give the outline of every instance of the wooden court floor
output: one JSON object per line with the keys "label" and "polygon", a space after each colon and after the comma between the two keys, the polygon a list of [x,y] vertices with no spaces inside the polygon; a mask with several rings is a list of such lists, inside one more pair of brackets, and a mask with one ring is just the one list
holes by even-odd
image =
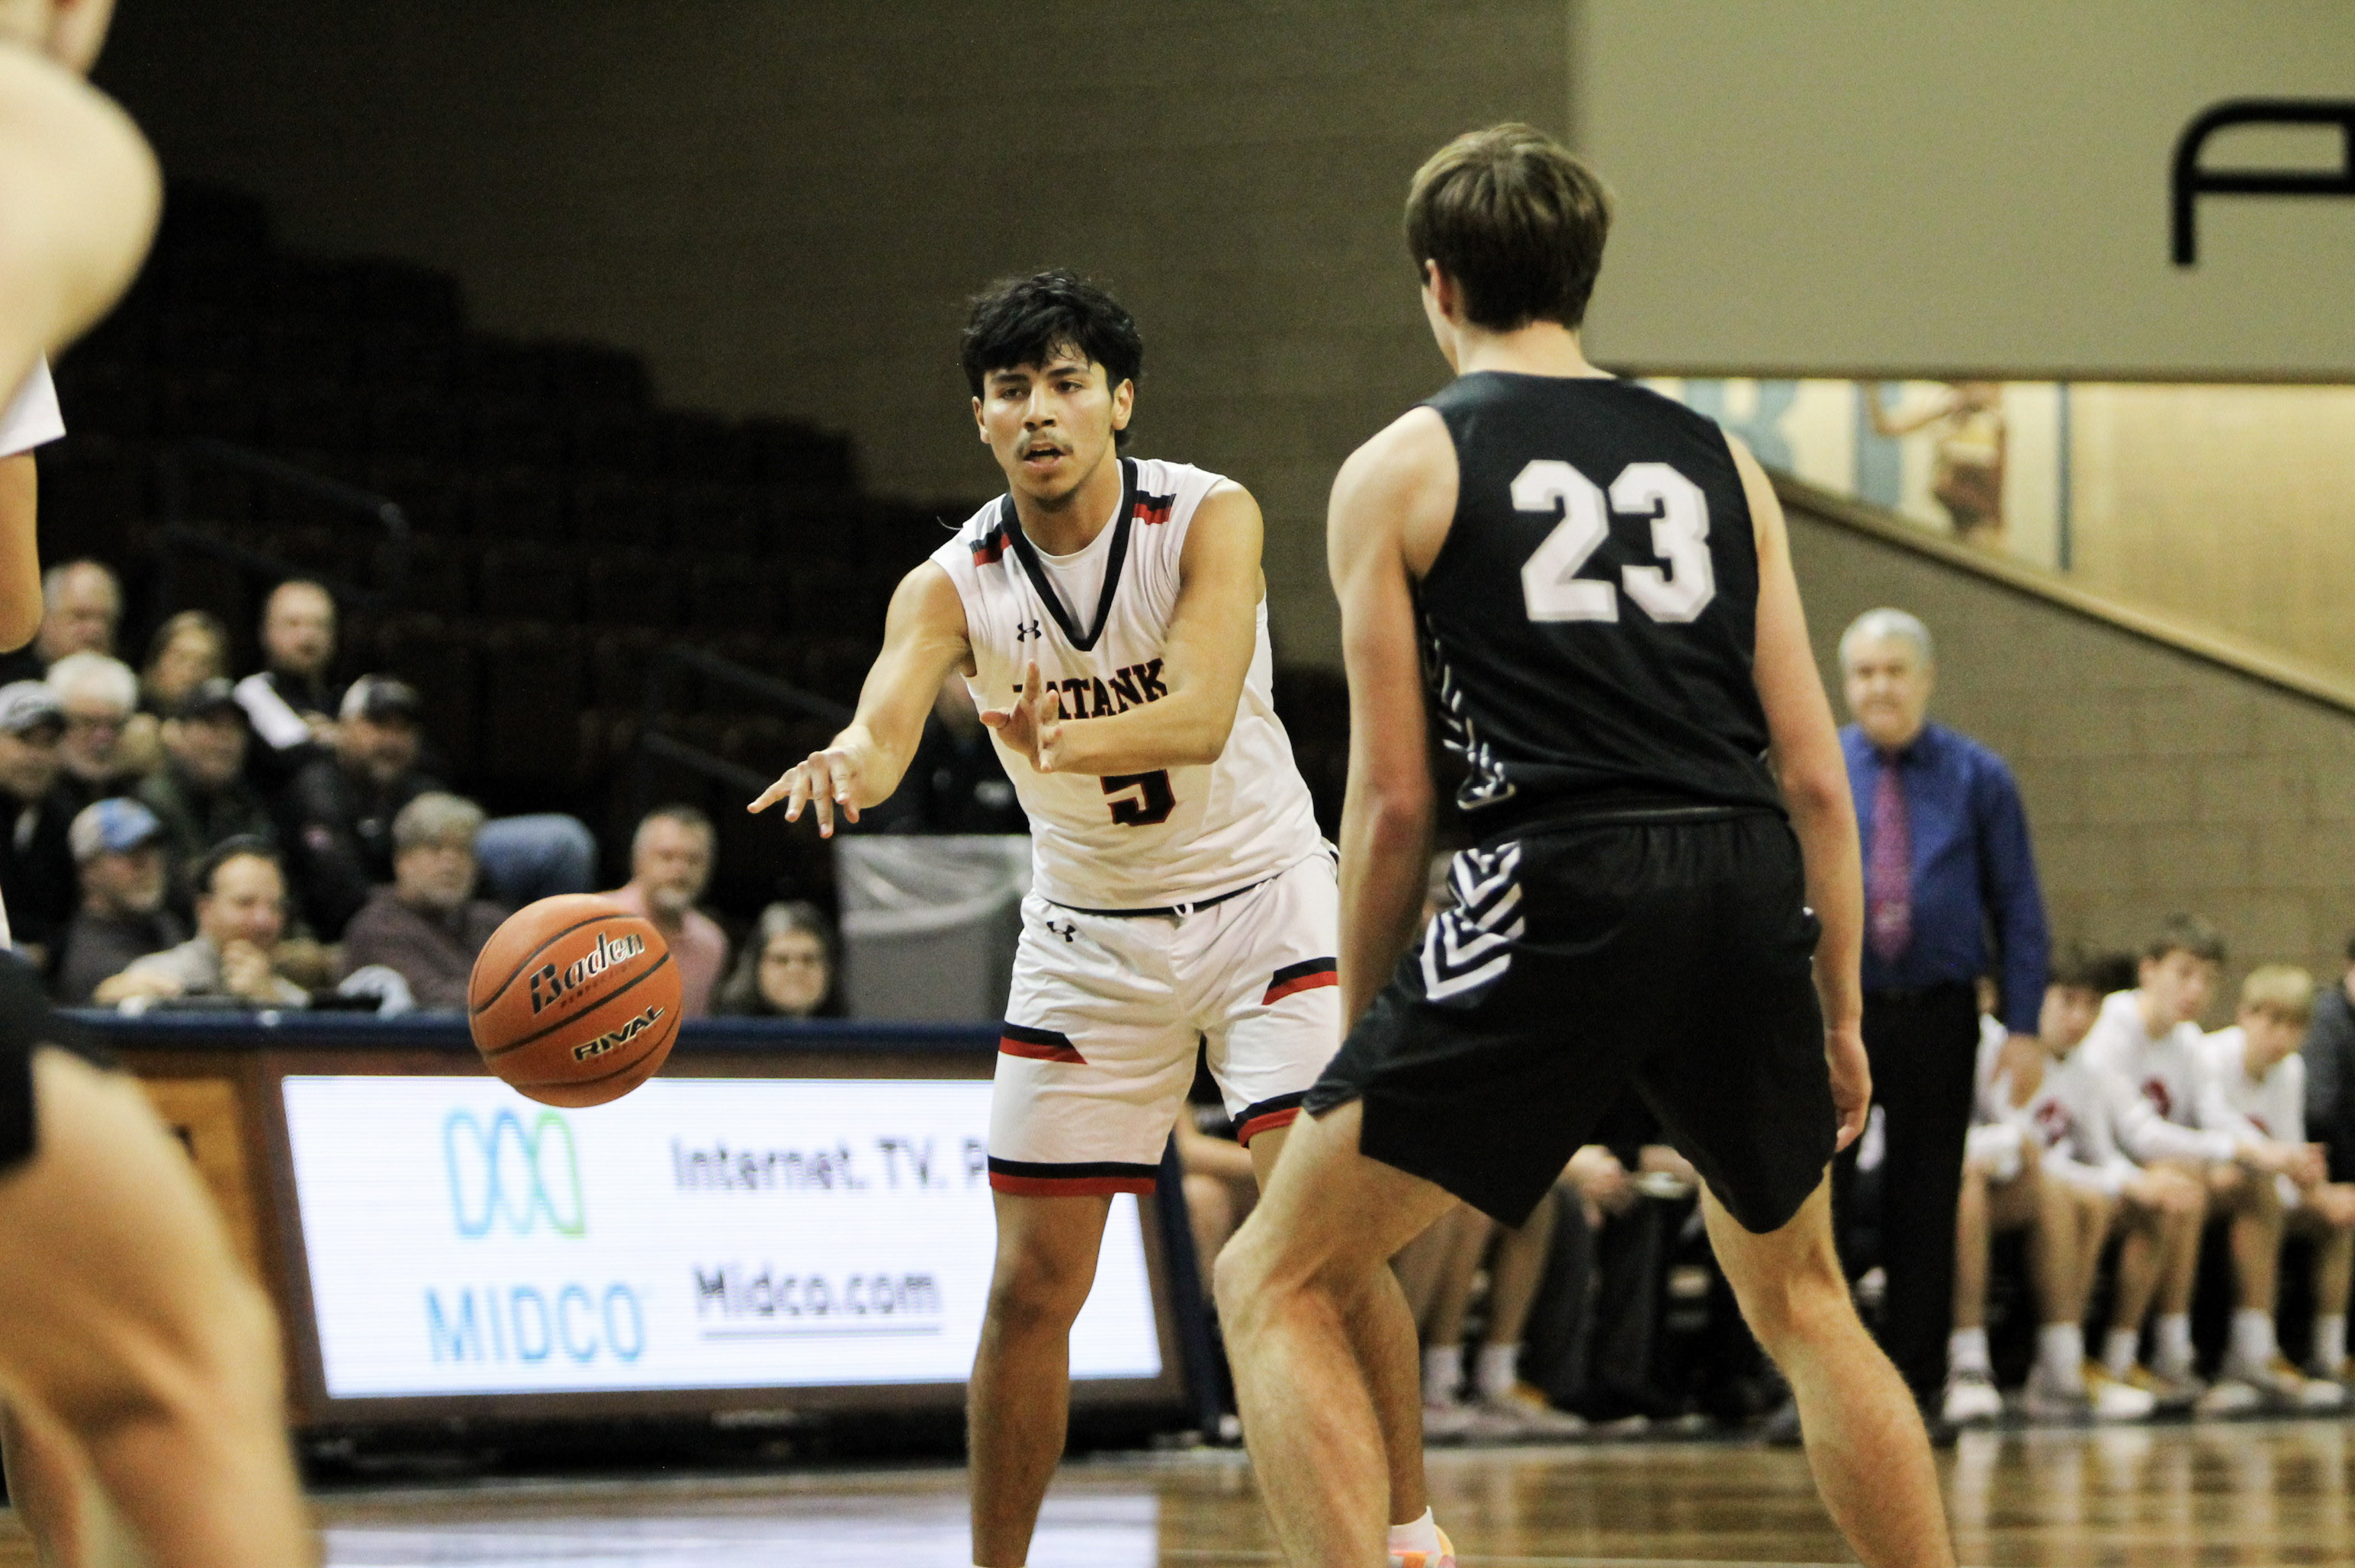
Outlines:
{"label": "wooden court floor", "polygon": [[[330,1563],[338,1568],[684,1568],[720,1563],[852,1563],[909,1568],[966,1568],[962,1472],[946,1467],[921,1469],[476,1485],[336,1492],[318,1499]],[[2355,1563],[2355,1423],[2311,1422],[1971,1435],[1941,1459],[1965,1563],[2098,1568]],[[1578,1568],[1645,1564],[1827,1563],[1851,1561],[1821,1514],[1798,1453],[1710,1443],[1629,1443],[1434,1452],[1430,1461],[1434,1498],[1468,1568]],[[1230,1451],[1082,1460],[1067,1467],[1051,1496],[1030,1561],[1034,1568],[1192,1568],[1276,1563],[1244,1461]],[[11,1519],[0,1515],[0,1568],[30,1568],[33,1554]]]}

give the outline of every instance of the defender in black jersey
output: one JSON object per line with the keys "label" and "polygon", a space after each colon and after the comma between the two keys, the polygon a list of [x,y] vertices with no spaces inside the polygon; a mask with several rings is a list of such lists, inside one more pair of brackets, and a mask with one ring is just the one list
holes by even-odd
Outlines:
{"label": "defender in black jersey", "polygon": [[[1583,165],[1527,126],[1460,137],[1417,173],[1407,213],[1432,330],[1459,379],[1358,451],[1334,483],[1328,539],[1351,688],[1352,755],[1343,827],[1340,976],[1351,1033],[1315,1089],[1261,1207],[1220,1259],[1218,1291],[1251,1447],[1284,1545],[1296,1563],[1373,1565],[1380,1558],[1364,1524],[1383,1471],[1365,1379],[1338,1331],[1388,1256],[1460,1197],[1509,1223],[1521,1221],[1620,1094],[1639,1093],[1704,1179],[1710,1240],[1756,1333],[1790,1378],[1824,1499],[1866,1563],[1952,1563],[1923,1423],[1903,1384],[1858,1320],[1830,1242],[1828,1159],[1861,1130],[1870,1090],[1859,1029],[1862,901],[1856,829],[1838,740],[1808,643],[1779,507],[1761,469],[1710,421],[1592,368],[1576,336],[1607,230],[1607,197]],[[1466,766],[1458,803],[1481,841],[1453,863],[1456,905],[1412,940],[1433,804],[1426,738],[1430,719]]]}

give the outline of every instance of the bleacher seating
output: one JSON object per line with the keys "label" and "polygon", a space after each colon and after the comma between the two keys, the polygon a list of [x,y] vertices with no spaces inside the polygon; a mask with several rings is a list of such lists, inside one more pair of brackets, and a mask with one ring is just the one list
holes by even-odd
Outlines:
{"label": "bleacher seating", "polygon": [[[182,517],[206,534],[380,597],[345,606],[340,673],[386,669],[415,683],[429,701],[428,738],[451,782],[497,811],[572,809],[599,828],[617,879],[637,781],[646,664],[663,645],[686,641],[834,700],[849,703],[874,653],[890,590],[975,502],[919,505],[861,495],[847,439],[783,419],[741,420],[660,407],[641,358],[599,344],[514,341],[470,327],[455,278],[403,261],[305,258],[279,247],[259,203],[218,187],[175,183],[154,255],[123,306],[56,367],[69,437],[41,452],[43,557],[96,556],[118,567],[130,595],[127,649],[174,610],[208,608],[232,628],[240,670],[255,664],[254,624],[269,576],[213,555],[181,549],[159,573],[163,456],[194,437],[228,442],[398,501],[411,524],[404,581],[392,594],[392,544],[368,518],[298,490],[199,459],[176,468]],[[661,722],[667,731],[758,772],[772,773],[823,738],[822,728],[680,676]],[[824,897],[830,880],[824,853],[810,836],[730,830],[713,898],[741,913],[783,889]],[[655,796],[703,799],[723,821],[741,815],[709,782],[666,762],[650,767]],[[1324,741],[1304,734],[1301,755],[1328,823],[1338,800],[1339,759]],[[1283,692],[1295,721],[1314,720],[1332,693]]]}
{"label": "bleacher seating", "polygon": [[[211,555],[183,551],[159,574],[160,456],[191,437],[229,442],[399,501],[414,530],[399,595],[346,606],[341,672],[385,668],[412,680],[429,699],[428,737],[453,782],[498,810],[572,809],[601,827],[626,809],[647,659],[674,640],[710,647],[774,677],[847,697],[871,656],[888,590],[971,504],[920,507],[860,496],[847,441],[787,420],[737,421],[658,406],[642,359],[600,344],[519,342],[471,328],[453,277],[398,261],[304,258],[277,245],[260,204],[220,187],[175,184],[154,255],[122,308],[56,367],[69,437],[41,453],[44,557],[98,556],[122,571],[130,594],[128,648],[163,614],[190,606],[212,610],[234,629],[241,668],[254,662],[253,624],[268,578]],[[233,469],[196,460],[181,467],[182,517],[208,535],[379,594],[390,587],[389,541],[363,517]],[[779,768],[807,729],[749,709],[743,697],[680,682],[669,720],[755,770]],[[758,852],[776,833],[731,843],[715,894],[725,906],[753,904],[779,890],[824,891],[823,857]],[[703,781],[656,770],[665,792],[704,796]]]}

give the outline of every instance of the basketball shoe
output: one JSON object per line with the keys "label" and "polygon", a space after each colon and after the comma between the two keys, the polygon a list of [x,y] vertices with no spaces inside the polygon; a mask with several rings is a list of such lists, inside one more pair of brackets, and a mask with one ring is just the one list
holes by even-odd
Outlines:
{"label": "basketball shoe", "polygon": [[1389,1555],[1390,1568],[1457,1568],[1457,1560],[1451,1541],[1444,1531],[1434,1528],[1439,1543],[1437,1552],[1419,1550],[1391,1551]]}

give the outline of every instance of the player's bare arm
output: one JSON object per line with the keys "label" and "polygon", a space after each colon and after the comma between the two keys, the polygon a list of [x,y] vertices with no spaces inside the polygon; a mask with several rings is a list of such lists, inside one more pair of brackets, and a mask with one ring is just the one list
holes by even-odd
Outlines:
{"label": "player's bare arm", "polygon": [[1216,762],[1225,747],[1256,645],[1257,612],[1264,592],[1261,566],[1264,522],[1254,499],[1241,485],[1224,481],[1210,491],[1194,515],[1179,560],[1180,588],[1166,642],[1166,697],[1112,717],[1063,719],[1059,694],[1041,687],[1035,663],[1027,673],[1019,699],[1013,708],[986,711],[982,719],[1042,773],[1117,775]]}
{"label": "player's bare arm", "polygon": [[115,104],[63,65],[23,47],[0,47],[0,187],[9,194],[0,209],[0,385],[14,389],[30,373],[40,355],[63,348],[105,313],[127,286],[144,256],[159,211],[161,188],[155,157],[138,130]]}
{"label": "player's bare arm", "polygon": [[1352,454],[1337,475],[1328,505],[1328,570],[1339,603],[1350,697],[1350,752],[1341,829],[1339,974],[1345,1025],[1361,1016],[1412,939],[1423,897],[1434,805],[1412,585],[1435,558],[1455,512],[1457,482],[1454,450],[1442,418],[1431,409],[1417,409],[1403,416]]}
{"label": "player's bare arm", "polygon": [[951,670],[970,667],[971,655],[963,604],[945,571],[928,560],[914,568],[896,589],[887,613],[884,645],[865,679],[853,720],[826,746],[789,769],[747,807],[754,814],[783,800],[787,821],[798,820],[805,807],[814,807],[821,836],[831,837],[837,808],[855,823],[860,811],[882,803],[896,790],[921,741],[924,720]]}
{"label": "player's bare arm", "polygon": [[1822,1003],[1834,1097],[1840,1117],[1838,1147],[1844,1147],[1861,1134],[1870,1103],[1870,1079],[1860,1035],[1862,1006],[1859,971],[1864,912],[1860,854],[1854,809],[1837,730],[1809,641],[1790,556],[1786,524],[1771,483],[1746,446],[1728,436],[1753,521],[1760,576],[1753,674],[1772,742],[1772,763],[1801,847],[1809,901],[1822,926],[1815,957],[1815,977]]}

